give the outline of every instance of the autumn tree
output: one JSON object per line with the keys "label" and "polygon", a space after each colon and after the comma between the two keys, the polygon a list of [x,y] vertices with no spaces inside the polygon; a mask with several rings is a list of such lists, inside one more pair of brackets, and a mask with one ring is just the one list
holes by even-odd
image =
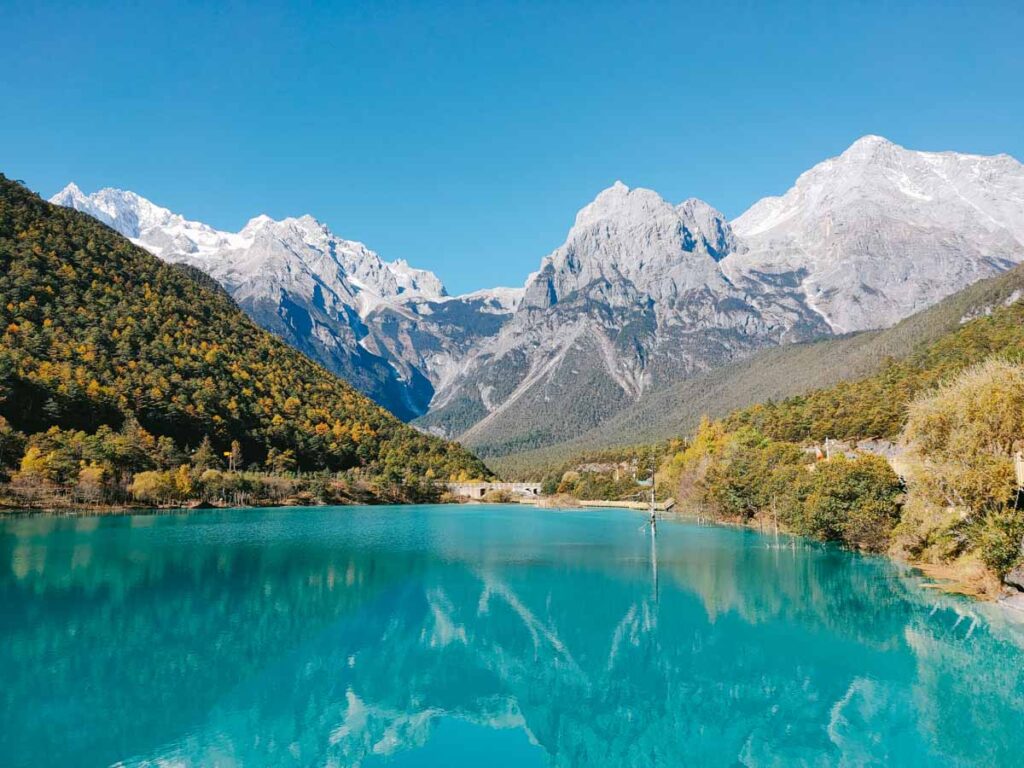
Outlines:
{"label": "autumn tree", "polygon": [[146,471],[136,474],[128,490],[137,500],[150,503],[161,503],[178,498],[178,491],[173,473],[153,470],[155,471]]}
{"label": "autumn tree", "polygon": [[25,436],[11,427],[7,420],[0,416],[0,480],[4,475],[6,470],[14,466],[24,451]]}
{"label": "autumn tree", "polygon": [[269,451],[265,464],[269,470],[276,473],[283,473],[293,471],[296,466],[296,461],[294,456],[294,452],[289,449],[282,451],[272,448]]}
{"label": "autumn tree", "polygon": [[841,455],[833,459],[817,463],[812,471],[807,495],[804,501],[803,527],[805,531],[822,539],[838,541],[852,547],[873,551],[884,551],[889,544],[891,532],[899,520],[902,486],[900,480],[884,458],[873,455],[863,455],[851,459]]}

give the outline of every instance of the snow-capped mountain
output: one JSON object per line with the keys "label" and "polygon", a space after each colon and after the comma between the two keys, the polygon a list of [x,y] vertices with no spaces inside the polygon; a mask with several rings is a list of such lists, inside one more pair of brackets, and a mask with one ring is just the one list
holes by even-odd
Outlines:
{"label": "snow-capped mountain", "polygon": [[783,197],[763,199],[730,224],[711,206],[695,198],[673,207],[654,192],[615,184],[580,211],[564,245],[543,260],[512,320],[478,349],[461,374],[439,390],[422,425],[461,438],[487,456],[558,442],[600,422],[642,393],[765,346],[813,336],[888,326],[972,283],[1024,260],[1024,167],[1012,158],[909,151],[876,136],[867,136],[843,153],[812,168]]}
{"label": "snow-capped mountain", "polygon": [[787,280],[799,283],[809,305],[821,314],[837,333],[887,326],[978,280],[1024,260],[1024,166],[1008,155],[983,156],[945,152],[912,152],[877,136],[865,136],[839,156],[820,163],[804,173],[784,196],[764,198],[731,223],[739,244],[722,265],[728,277],[765,275],[770,281]]}
{"label": "snow-capped mountain", "polygon": [[413,295],[436,299],[448,295],[440,279],[430,271],[412,268],[405,260],[386,262],[361,243],[339,238],[320,222],[308,215],[276,221],[265,215],[255,217],[238,233],[218,231],[203,223],[188,220],[132,192],[107,188],[87,196],[73,182],[51,198],[51,202],[88,213],[165,260],[197,266],[223,282],[234,286],[243,283],[260,270],[281,268],[299,264],[343,291],[366,295],[359,303],[368,311],[380,300]]}
{"label": "snow-capped mountain", "polygon": [[579,212],[563,244],[547,256],[521,289],[495,289],[449,298],[437,276],[401,261],[386,262],[361,243],[341,239],[311,216],[276,221],[260,215],[235,234],[190,221],[129,192],[107,189],[87,196],[71,184],[52,201],[88,212],[168,261],[190,263],[215,277],[254,318],[406,419],[423,415],[418,424],[495,454],[558,442],[596,425],[643,394],[766,346],[818,336],[888,326],[979,279],[1024,261],[1024,166],[1010,157],[910,151],[873,135],[801,175],[786,194],[761,200],[732,222],[696,197],[674,206],[652,191],[613,184]]}
{"label": "snow-capped mountain", "polygon": [[797,288],[786,284],[773,286],[744,278],[732,282],[723,273],[720,263],[733,246],[734,236],[723,215],[699,199],[674,206],[649,189],[630,189],[618,181],[580,211],[564,244],[541,262],[511,320],[480,346],[455,378],[437,390],[430,412],[420,424],[446,434],[456,434],[489,454],[560,441],[595,425],[646,392],[764,347],[829,333],[823,318],[807,307]]}
{"label": "snow-capped mountain", "polygon": [[164,260],[198,267],[221,283],[245,311],[262,325],[343,377],[406,420],[425,413],[434,391],[434,381],[444,381],[465,351],[483,335],[493,333],[510,314],[522,290],[504,289],[477,292],[464,297],[448,297],[441,280],[430,271],[413,268],[404,260],[388,262],[361,243],[340,238],[310,215],[277,221],[263,215],[253,218],[237,233],[219,231],[203,223],[188,220],[132,192],[106,188],[87,196],[71,183],[50,201],[89,213]]}
{"label": "snow-capped mountain", "polygon": [[244,233],[231,233],[219,231],[203,223],[187,220],[183,217],[155,204],[131,191],[107,188],[86,196],[75,183],[70,183],[49,200],[53,203],[85,212],[129,238],[136,244],[169,261],[190,261],[197,263],[204,258],[215,263],[217,254],[229,249],[242,249],[248,240]]}

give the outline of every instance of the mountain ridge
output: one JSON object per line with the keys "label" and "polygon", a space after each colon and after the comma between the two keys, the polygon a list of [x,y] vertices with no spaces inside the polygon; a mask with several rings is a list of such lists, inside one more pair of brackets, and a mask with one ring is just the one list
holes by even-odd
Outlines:
{"label": "mountain ridge", "polygon": [[[251,316],[400,415],[437,434],[464,439],[484,453],[533,448],[575,438],[650,393],[771,346],[887,326],[976,281],[1005,270],[1024,259],[1024,166],[1008,155],[989,156],[909,150],[871,134],[802,173],[783,195],[764,198],[731,221],[699,197],[672,204],[653,191],[615,182],[578,211],[563,244],[543,258],[522,289],[497,289],[448,298],[438,277],[401,260],[386,262],[365,246],[339,238],[310,216],[276,222],[259,216],[239,233],[221,233],[194,222],[193,229],[174,219],[147,246],[163,257],[194,264],[217,278]],[[75,187],[62,192],[69,204],[84,207],[92,200]],[[203,248],[238,266],[235,270],[212,266]],[[185,234],[211,243],[179,248]],[[113,216],[96,206],[120,227],[131,226],[130,218]],[[278,270],[257,268],[273,256]]]}
{"label": "mountain ridge", "polygon": [[[51,198],[51,202],[88,213],[167,262],[192,265],[216,278],[253,319],[346,380],[406,421],[424,412],[434,392],[432,380],[443,380],[446,369],[480,333],[488,333],[495,326],[494,318],[506,315],[518,300],[517,289],[484,290],[462,297],[450,297],[440,279],[430,271],[412,267],[403,258],[388,262],[360,242],[337,237],[326,225],[310,215],[275,220],[265,215],[253,216],[238,233],[218,231],[202,223],[188,220],[131,192],[107,188],[86,196],[73,182]],[[459,314],[471,316],[453,322]],[[411,336],[419,340],[413,350]]]}

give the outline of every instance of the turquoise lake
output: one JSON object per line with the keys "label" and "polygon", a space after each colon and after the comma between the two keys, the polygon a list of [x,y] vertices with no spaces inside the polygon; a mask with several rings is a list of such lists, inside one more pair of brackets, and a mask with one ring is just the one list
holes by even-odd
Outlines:
{"label": "turquoise lake", "polygon": [[549,511],[509,506],[424,506],[216,511],[190,514],[66,518],[37,516],[0,519],[0,763],[4,766],[601,766],[1020,766],[1024,760],[1024,615],[939,594],[906,568],[798,539],[766,537],[752,531],[663,520],[653,540],[640,513],[616,510]]}

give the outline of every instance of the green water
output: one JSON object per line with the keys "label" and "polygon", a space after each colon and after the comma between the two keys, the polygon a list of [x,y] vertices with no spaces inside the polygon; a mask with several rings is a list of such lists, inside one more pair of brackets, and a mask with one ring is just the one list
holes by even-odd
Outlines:
{"label": "green water", "polygon": [[775,540],[742,530],[662,522],[654,548],[639,513],[613,510],[570,512],[480,506],[226,511],[188,515],[87,518],[25,517],[0,521],[0,764],[7,766],[201,765],[402,766],[586,766],[775,765],[1011,766],[1024,764],[1024,678],[1021,630],[1005,612],[921,589],[920,579],[882,559],[860,557],[803,541]]}

